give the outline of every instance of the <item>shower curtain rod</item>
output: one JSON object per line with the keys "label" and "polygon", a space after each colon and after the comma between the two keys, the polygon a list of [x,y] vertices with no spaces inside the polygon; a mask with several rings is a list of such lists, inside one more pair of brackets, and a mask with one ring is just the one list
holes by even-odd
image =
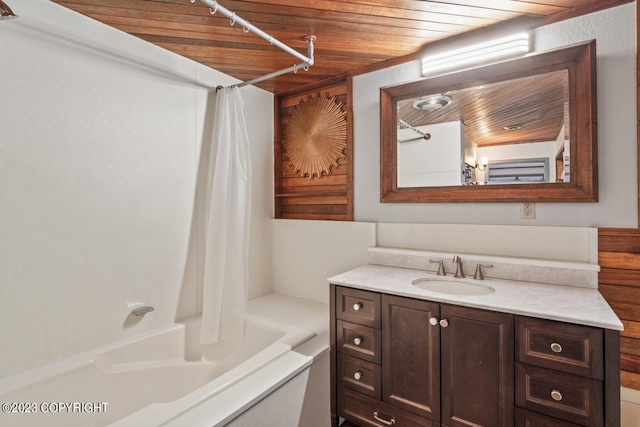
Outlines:
{"label": "shower curtain rod", "polygon": [[[313,35],[306,36],[308,56],[303,55],[277,39],[237,15],[224,7],[214,0],[199,0],[210,8],[210,13],[214,14],[218,12],[230,19],[230,25],[239,24],[242,26],[244,32],[251,32],[279,48],[301,60],[303,62],[278,71],[231,86],[229,87],[241,87],[266,80],[291,72],[295,73],[301,68],[307,71],[314,63],[314,48],[313,43],[317,37]],[[196,0],[190,0],[192,4]]]}

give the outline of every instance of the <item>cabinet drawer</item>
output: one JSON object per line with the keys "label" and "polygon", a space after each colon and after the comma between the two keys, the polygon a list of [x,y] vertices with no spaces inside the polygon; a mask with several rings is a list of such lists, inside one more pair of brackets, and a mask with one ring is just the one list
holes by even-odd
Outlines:
{"label": "cabinet drawer", "polygon": [[603,379],[603,333],[600,329],[533,318],[518,317],[516,321],[517,329],[517,360],[521,362],[547,368],[601,380]]}
{"label": "cabinet drawer", "polygon": [[516,368],[516,405],[521,408],[528,409],[568,421],[584,426],[595,427],[603,426],[603,387],[600,381],[517,363]]}
{"label": "cabinet drawer", "polygon": [[343,387],[338,387],[338,415],[362,427],[385,427],[393,425],[395,427],[438,427],[439,424],[400,409]]}
{"label": "cabinet drawer", "polygon": [[336,316],[341,319],[346,321],[363,325],[378,329],[381,328],[380,310],[381,306],[381,299],[380,294],[354,289],[342,287],[337,287],[336,294]]}
{"label": "cabinet drawer", "polygon": [[352,357],[341,353],[337,353],[339,372],[338,370],[339,382],[344,386],[379,400],[381,399],[381,366]]}
{"label": "cabinet drawer", "polygon": [[349,355],[357,357],[370,362],[379,364],[381,359],[381,330],[339,320],[337,322],[337,341],[338,351],[342,352]]}
{"label": "cabinet drawer", "polygon": [[576,424],[566,422],[529,411],[518,408],[516,408],[516,418],[515,427],[580,427]]}

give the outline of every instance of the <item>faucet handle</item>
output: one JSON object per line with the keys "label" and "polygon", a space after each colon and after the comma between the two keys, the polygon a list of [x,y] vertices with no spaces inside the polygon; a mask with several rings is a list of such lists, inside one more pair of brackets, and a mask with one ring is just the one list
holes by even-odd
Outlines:
{"label": "faucet handle", "polygon": [[430,259],[429,262],[432,263],[438,263],[438,270],[436,274],[440,276],[446,276],[446,273],[443,260],[436,260]]}
{"label": "faucet handle", "polygon": [[493,265],[483,265],[479,263],[478,263],[475,270],[474,279],[479,280],[484,280],[484,276],[482,272],[482,268],[493,268]]}

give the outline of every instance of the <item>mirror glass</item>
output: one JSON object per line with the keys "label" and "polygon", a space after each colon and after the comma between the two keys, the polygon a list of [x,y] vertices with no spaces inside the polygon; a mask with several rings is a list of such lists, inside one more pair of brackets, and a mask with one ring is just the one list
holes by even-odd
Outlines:
{"label": "mirror glass", "polygon": [[397,138],[397,187],[408,187],[540,183],[569,182],[570,140],[570,119],[567,69],[526,77],[399,100],[397,104],[398,115]]}
{"label": "mirror glass", "polygon": [[381,202],[398,202],[548,201],[552,202],[597,201],[595,40],[558,50],[532,54],[522,58],[381,89]]}

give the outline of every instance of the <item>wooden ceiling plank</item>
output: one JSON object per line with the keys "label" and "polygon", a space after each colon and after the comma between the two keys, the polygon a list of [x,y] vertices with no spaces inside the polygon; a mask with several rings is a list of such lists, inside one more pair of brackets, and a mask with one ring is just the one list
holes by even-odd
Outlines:
{"label": "wooden ceiling plank", "polygon": [[[349,23],[366,23],[386,27],[414,28],[419,29],[424,28],[449,34],[463,31],[468,27],[460,22],[455,23],[443,22],[435,20],[421,20],[410,14],[407,18],[400,16],[383,14],[377,15],[357,13],[346,13],[330,9],[318,9],[310,7],[301,7],[292,0],[287,0],[293,5],[267,4],[259,4],[245,1],[225,0],[225,6],[227,5],[241,16],[246,16],[246,12],[251,12],[269,15],[279,15],[290,18],[290,22],[302,17]],[[474,27],[481,25],[477,23]]]}
{"label": "wooden ceiling plank", "polygon": [[[273,52],[281,52],[278,48],[272,47],[261,39],[254,37],[243,37],[246,35],[233,29],[212,29],[208,27],[190,26],[190,31],[185,31],[183,25],[158,21],[140,21],[136,18],[109,17],[100,20],[123,31],[136,35],[143,34],[170,37],[181,38],[185,44],[204,45],[213,44],[217,41],[232,40],[234,44],[240,48],[245,45],[252,46],[259,45]],[[423,40],[413,40],[405,38],[396,38],[393,43],[388,43],[382,35],[374,34],[364,39],[352,38],[346,41],[338,37],[324,37],[314,45],[317,53],[339,49],[345,52],[353,53],[370,50],[371,45],[386,43],[382,54],[377,58],[387,58],[391,56],[401,56],[413,52]],[[274,37],[281,39],[288,39],[293,37],[284,33],[273,32]],[[294,48],[298,48],[301,53],[306,53],[306,45],[298,46],[290,44]],[[95,16],[101,18],[101,14]]]}
{"label": "wooden ceiling plank", "polygon": [[[489,1],[485,0],[437,0],[438,3],[452,4],[485,8],[489,8],[499,10],[504,10],[524,14],[547,15],[563,11],[567,9],[554,3],[544,4],[528,1],[504,0],[493,0]],[[419,2],[423,2],[425,0],[418,0]]]}
{"label": "wooden ceiling plank", "polygon": [[[258,50],[263,51],[273,57],[280,58],[289,62],[295,62],[290,55],[271,46],[262,44],[239,41],[228,41],[230,37],[211,37],[195,39],[189,38],[192,34],[182,34],[178,31],[136,26],[120,25],[113,25],[120,29],[152,43],[169,42],[184,46],[189,46],[194,50],[215,47],[226,47],[238,50]],[[393,57],[404,55],[411,51],[410,47],[402,46],[395,48],[390,47],[383,52],[371,52],[368,48],[369,43],[383,42],[381,41],[361,41],[357,44],[355,39],[348,45],[341,45],[336,41],[330,44],[326,43],[315,50],[315,58],[325,57],[329,55],[339,55],[343,61],[351,62],[349,58],[366,57],[374,61],[381,61]]]}
{"label": "wooden ceiling plank", "polygon": [[[551,13],[549,8],[545,8],[548,12],[535,12],[531,6],[515,10],[508,8],[502,8],[494,7],[493,1],[471,2],[466,4],[455,1],[450,2],[444,1],[394,0],[393,7],[409,10],[417,10],[425,12],[439,13],[457,16],[476,17],[488,19],[495,19],[502,20],[514,18],[523,14],[522,13],[542,16]],[[389,7],[389,0],[349,0],[345,2],[361,4],[364,3],[377,6]],[[563,8],[550,8],[556,11],[561,11]]]}
{"label": "wooden ceiling plank", "polygon": [[[347,72],[353,75],[416,59],[428,48],[436,46],[444,39],[449,43],[470,35],[481,35],[487,25],[493,28],[533,27],[626,3],[633,0],[484,0],[394,0],[316,0],[309,2],[294,0],[220,0],[223,5],[301,53],[306,51],[305,34],[315,34],[318,38],[315,47],[316,66],[302,75],[285,75],[256,85],[276,93],[289,92],[304,84]],[[291,57],[254,36],[245,38],[237,28],[229,26],[228,19],[209,13],[209,7],[198,1],[194,4],[186,0],[52,0],[60,5],[84,14],[135,36],[239,78],[262,75],[291,64]],[[506,24],[492,25],[500,21]]]}
{"label": "wooden ceiling plank", "polygon": [[[345,23],[334,20],[301,17],[297,17],[293,21],[286,16],[252,12],[243,12],[243,18],[255,24],[268,33],[273,29],[287,30],[292,33],[297,33],[304,35],[312,32],[317,36],[336,34],[342,34],[346,31],[352,31],[355,35],[360,33],[367,34],[378,33],[387,36],[391,34],[410,38],[433,39],[440,38],[443,32],[424,29],[397,27],[383,27],[366,23]],[[188,7],[193,10],[193,6],[180,6],[182,10],[178,13],[161,10],[156,7],[145,10],[139,2],[129,0],[125,4],[131,6],[136,3],[138,7],[124,8],[117,8],[110,4],[104,4],[99,0],[81,0],[81,3],[77,3],[72,0],[58,1],[58,3],[88,16],[95,16],[138,17],[151,20],[203,25],[218,27],[230,27],[227,22],[221,22],[218,18],[206,13],[187,14],[182,12]],[[177,6],[169,5],[176,8]]]}
{"label": "wooden ceiling plank", "polygon": [[[363,2],[353,3],[346,2],[339,0],[315,0],[312,2],[301,2],[298,0],[252,0],[242,2],[246,4],[256,3],[265,4],[269,6],[278,5],[294,7],[311,11],[332,11],[341,13],[343,19],[349,19],[353,16],[358,16],[377,17],[382,16],[398,18],[404,20],[413,20],[453,25],[457,27],[460,26],[480,27],[488,25],[497,21],[499,19],[458,15],[450,15],[445,13],[425,12],[418,10],[404,9],[395,7],[395,3],[389,6],[380,6],[368,4]],[[225,2],[225,7],[228,3],[231,10],[237,1],[230,0]]]}

